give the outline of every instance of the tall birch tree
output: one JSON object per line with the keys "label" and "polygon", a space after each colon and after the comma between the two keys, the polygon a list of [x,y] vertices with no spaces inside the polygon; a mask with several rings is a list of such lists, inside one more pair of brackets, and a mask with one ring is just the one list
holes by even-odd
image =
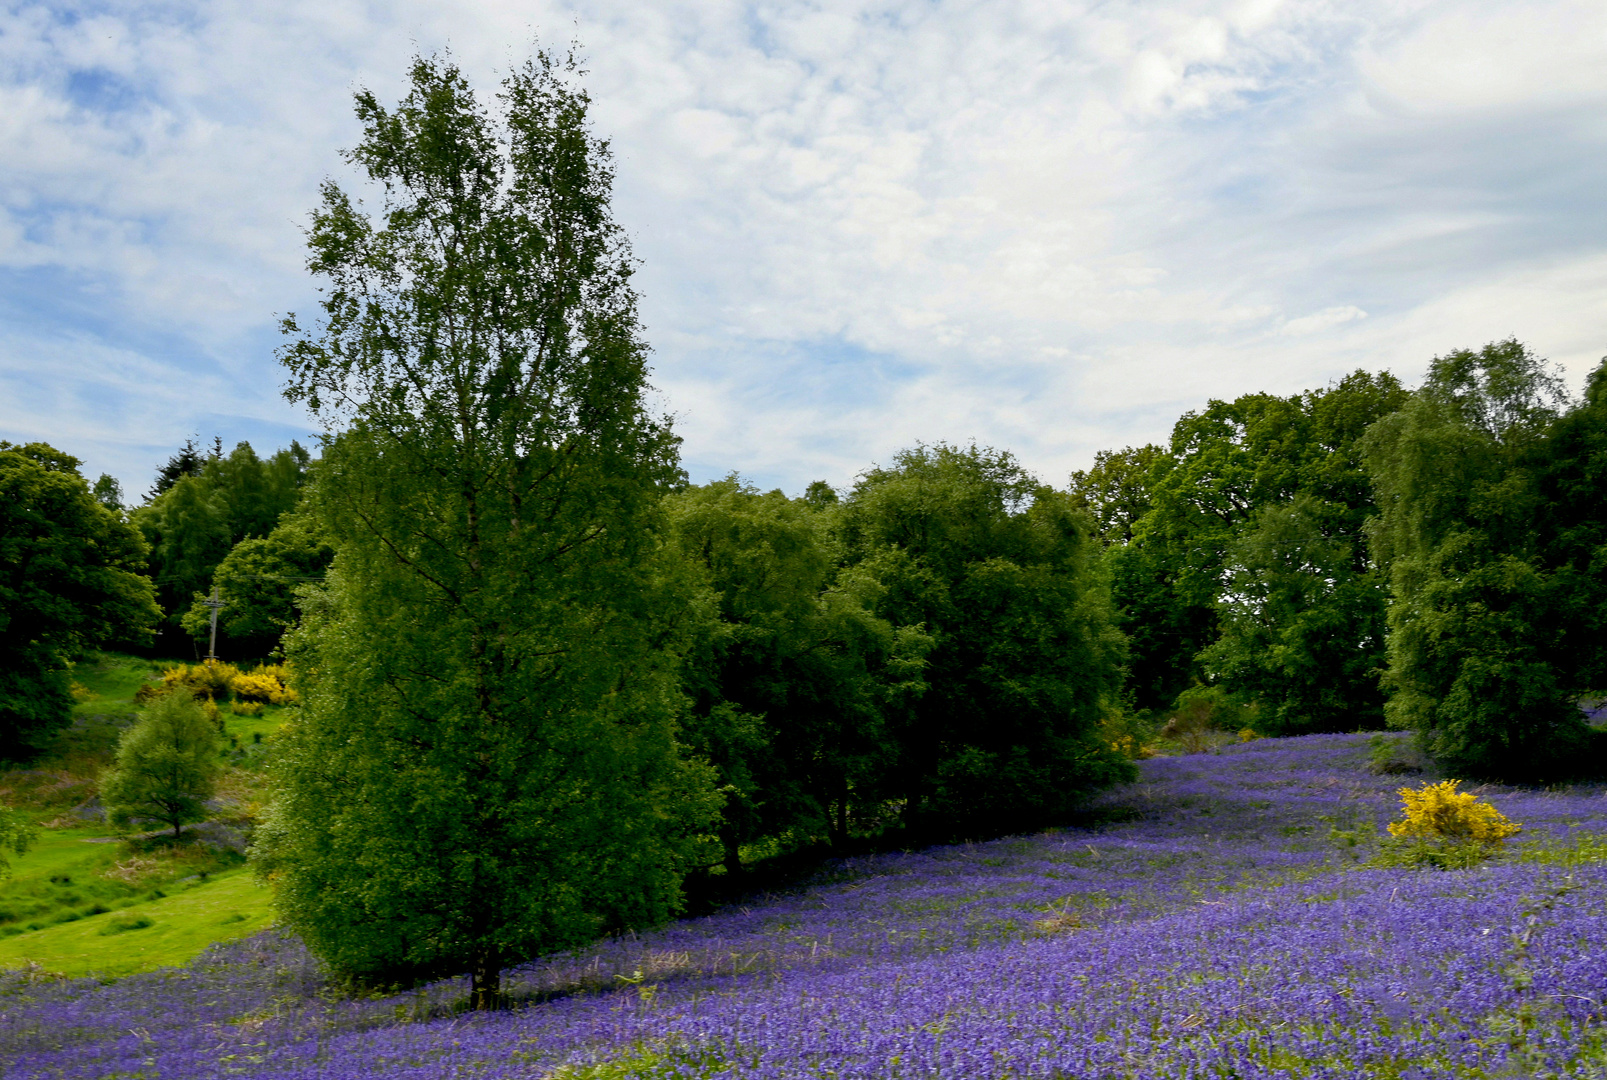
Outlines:
{"label": "tall birch tree", "polygon": [[497,1007],[502,967],[531,955],[662,918],[674,909],[690,839],[716,809],[705,769],[683,760],[675,736],[678,656],[693,601],[660,539],[660,492],[680,479],[677,437],[647,405],[647,356],[631,281],[635,260],[609,209],[613,174],[608,144],[592,134],[574,60],[542,53],[504,79],[495,109],[484,108],[448,58],[416,59],[405,99],[388,109],[366,90],[355,96],[364,138],[348,159],[376,185],[380,205],[371,211],[330,180],[309,232],[310,270],[325,283],[319,324],[285,320],[289,399],[307,404],[331,431],[308,508],[337,552],[325,586],[304,592],[305,619],[287,647],[304,681],[302,718],[290,726],[278,774],[280,796],[257,853],[287,922],[339,970],[375,981],[469,969],[475,1008]]}

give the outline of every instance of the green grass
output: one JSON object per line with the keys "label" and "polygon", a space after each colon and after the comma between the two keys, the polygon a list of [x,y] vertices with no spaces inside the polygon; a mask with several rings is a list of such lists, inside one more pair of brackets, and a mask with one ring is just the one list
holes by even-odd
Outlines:
{"label": "green grass", "polygon": [[257,884],[247,868],[166,887],[170,895],[0,940],[0,967],[21,967],[33,961],[47,970],[70,975],[122,976],[188,962],[214,942],[231,940],[263,930],[274,922],[270,890]]}
{"label": "green grass", "polygon": [[265,705],[261,714],[257,716],[242,716],[231,713],[227,704],[221,704],[220,715],[224,722],[225,742],[232,736],[244,747],[254,745],[259,735],[265,740],[279,730],[288,719],[293,710],[281,706]]}
{"label": "green grass", "polygon": [[85,843],[115,836],[115,830],[97,823],[86,823],[81,827],[66,829],[40,829],[36,831],[35,842],[24,855],[8,855],[13,877],[0,883],[0,896],[4,896],[8,886],[17,881],[76,871],[81,867],[94,872],[115,862],[116,844]]}
{"label": "green grass", "polygon": [[119,653],[104,652],[95,654],[73,666],[72,675],[74,681],[87,689],[90,695],[76,703],[75,712],[81,715],[132,711],[134,694],[144,682],[155,680],[163,667],[172,666],[176,661],[154,661]]}
{"label": "green grass", "polygon": [[[177,661],[156,661],[103,651],[75,665],[72,678],[80,685],[75,721],[35,763],[0,774],[0,800],[21,808],[32,820],[71,823],[65,828],[38,829],[35,845],[24,855],[10,857],[11,874],[0,878],[0,968],[35,961],[56,972],[118,976],[189,961],[209,944],[257,932],[273,921],[267,891],[252,884],[237,855],[184,844],[174,849],[161,841],[121,843],[110,826],[73,819],[67,811],[95,793],[97,775],[110,764],[120,735],[136,711],[135,691]],[[225,702],[219,704],[223,727],[224,797],[252,807],[264,800],[260,768],[273,734],[290,718],[289,709],[268,705],[259,716],[234,716]],[[107,874],[134,857],[156,861],[131,882]]]}
{"label": "green grass", "polygon": [[[112,835],[104,827],[88,826],[80,828],[39,830],[37,842],[26,854],[11,859],[13,874],[0,882],[0,941],[106,912],[119,910],[157,897],[164,890],[172,892],[174,882],[204,873],[221,875],[239,868],[241,856],[188,844],[175,849],[165,839],[130,843],[102,842]],[[140,876],[131,881],[107,875],[122,861],[137,857],[145,862]]]}

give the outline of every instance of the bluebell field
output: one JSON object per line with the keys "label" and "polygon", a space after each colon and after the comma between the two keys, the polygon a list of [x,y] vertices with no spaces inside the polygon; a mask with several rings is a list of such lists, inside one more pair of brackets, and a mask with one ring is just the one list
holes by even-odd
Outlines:
{"label": "bluebell field", "polygon": [[1544,792],[1485,787],[1480,793],[1525,829],[1501,861],[1462,871],[1367,869],[1371,833],[1398,814],[1400,778],[1368,774],[1365,735],[1248,742],[1211,754],[1144,761],[1140,783],[1103,797],[1104,825],[833,863],[808,887],[516,969],[507,980],[518,1005],[504,1014],[461,1014],[462,980],[390,997],[352,1000],[333,993],[299,944],[270,934],[213,950],[189,967],[103,984],[12,975],[0,990],[0,1056],[10,1077],[534,1078],[539,1077],[1140,1078],[1607,1077],[1607,863],[1607,790],[1599,786]]}

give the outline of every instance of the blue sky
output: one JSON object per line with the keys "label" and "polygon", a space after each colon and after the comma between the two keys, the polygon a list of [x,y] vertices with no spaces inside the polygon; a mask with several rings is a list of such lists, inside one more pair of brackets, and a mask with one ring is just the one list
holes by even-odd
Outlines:
{"label": "blue sky", "polygon": [[1249,391],[1300,392],[1364,366],[1415,380],[1435,354],[1512,335],[1563,366],[1575,388],[1607,346],[1607,4],[1257,0],[1180,2],[727,3],[365,3],[9,4],[0,11],[0,439],[50,441],[142,494],[159,463],[190,434],[273,449],[315,428],[278,396],[277,317],[313,308],[300,231],[323,177],[349,180],[337,153],[356,140],[350,93],[362,86],[394,99],[413,51],[447,47],[485,92],[537,41],[585,43],[596,126],[618,155],[616,215],[634,239],[660,403],[676,417],[694,480],[736,471],[795,493],[817,477],[839,485],[915,441],[976,441],[1008,449],[1056,484],[1100,449],[1162,439],[1181,411]]}

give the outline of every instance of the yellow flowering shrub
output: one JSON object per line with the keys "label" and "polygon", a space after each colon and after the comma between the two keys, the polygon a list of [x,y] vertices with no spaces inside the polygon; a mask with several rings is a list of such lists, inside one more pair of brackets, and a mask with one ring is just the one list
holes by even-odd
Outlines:
{"label": "yellow flowering shrub", "polygon": [[259,716],[264,708],[262,702],[237,700],[230,704],[230,711],[232,715],[247,716]]}
{"label": "yellow flowering shrub", "polygon": [[1499,846],[1506,838],[1521,832],[1521,827],[1505,818],[1493,805],[1479,800],[1473,793],[1456,791],[1458,781],[1449,780],[1415,789],[1402,788],[1399,792],[1404,804],[1404,820],[1390,823],[1388,829],[1391,835],[1402,839],[1441,840]]}
{"label": "yellow flowering shrub", "polygon": [[236,695],[243,699],[279,705],[295,704],[300,698],[289,686],[290,673],[285,665],[268,665],[264,664],[249,672],[239,674],[234,677],[232,685]]}
{"label": "yellow flowering shrub", "polygon": [[170,690],[181,686],[188,689],[194,696],[215,699],[227,697],[231,690],[233,681],[239,674],[239,669],[235,665],[217,661],[190,665],[180,664],[164,670],[161,676],[165,690]]}

